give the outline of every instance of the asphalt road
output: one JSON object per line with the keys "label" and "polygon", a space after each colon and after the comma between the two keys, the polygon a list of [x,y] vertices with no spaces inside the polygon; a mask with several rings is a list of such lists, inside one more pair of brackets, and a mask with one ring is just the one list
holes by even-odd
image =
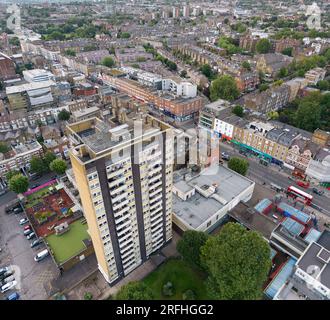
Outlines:
{"label": "asphalt road", "polygon": [[249,161],[249,166],[248,177],[257,182],[261,184],[266,183],[267,187],[272,183],[273,183],[285,189],[291,185],[294,185],[299,188],[313,195],[313,204],[322,209],[321,212],[322,212],[330,216],[330,199],[324,195],[320,196],[312,192],[311,188],[307,189],[303,189],[296,185],[294,181],[287,179],[290,174],[285,172],[276,165],[264,166],[257,161],[260,160],[253,157],[247,158],[240,154],[237,149],[227,144],[221,143],[220,148],[221,152],[225,152],[231,156],[237,156],[245,158]]}

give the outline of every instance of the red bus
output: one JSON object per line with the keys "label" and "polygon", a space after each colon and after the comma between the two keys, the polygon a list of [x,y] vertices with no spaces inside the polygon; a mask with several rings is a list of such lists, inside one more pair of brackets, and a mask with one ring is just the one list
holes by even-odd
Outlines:
{"label": "red bus", "polygon": [[294,186],[289,186],[287,190],[288,195],[294,198],[298,201],[300,201],[308,205],[310,205],[313,199],[313,196],[299,189]]}

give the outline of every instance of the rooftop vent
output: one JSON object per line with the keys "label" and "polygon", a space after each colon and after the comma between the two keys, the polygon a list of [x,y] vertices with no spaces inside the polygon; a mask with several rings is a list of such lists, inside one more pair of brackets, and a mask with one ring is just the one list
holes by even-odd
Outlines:
{"label": "rooftop vent", "polygon": [[330,252],[324,248],[322,248],[317,255],[317,257],[321,260],[326,263],[329,263],[330,259]]}

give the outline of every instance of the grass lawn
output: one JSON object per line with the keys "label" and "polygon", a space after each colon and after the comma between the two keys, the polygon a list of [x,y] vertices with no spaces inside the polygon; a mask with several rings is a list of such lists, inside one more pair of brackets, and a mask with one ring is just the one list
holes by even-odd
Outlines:
{"label": "grass lawn", "polygon": [[[182,296],[184,292],[190,289],[195,293],[197,300],[204,300],[209,299],[207,295],[206,289],[204,285],[204,280],[205,276],[201,273],[194,270],[188,264],[181,260],[174,259],[170,259],[153,272],[146,277],[143,281],[152,291],[156,300],[165,299],[173,299],[182,300]],[[174,295],[170,297],[163,296],[162,291],[163,285],[169,281],[172,282],[174,289]]]}
{"label": "grass lawn", "polygon": [[87,224],[82,224],[80,219],[69,225],[71,229],[65,233],[61,235],[52,234],[46,237],[48,244],[53,252],[55,259],[57,263],[62,263],[70,258],[74,256],[84,249],[85,247],[82,241],[85,239],[91,238],[87,232]]}

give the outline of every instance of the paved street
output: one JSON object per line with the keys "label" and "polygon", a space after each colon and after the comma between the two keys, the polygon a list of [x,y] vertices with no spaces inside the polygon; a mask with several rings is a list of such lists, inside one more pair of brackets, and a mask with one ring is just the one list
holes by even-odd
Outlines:
{"label": "paved street", "polygon": [[[271,182],[281,187],[286,188],[291,185],[294,185],[301,189],[292,181],[288,179],[289,174],[280,169],[277,165],[270,165],[267,167],[259,163],[258,159],[251,157],[247,158],[242,155],[235,149],[230,145],[222,143],[221,142],[220,147],[221,152],[225,152],[232,156],[237,156],[245,158],[249,161],[249,166],[248,177],[257,182],[261,184],[265,182],[268,188]],[[324,195],[320,196],[312,192],[311,188],[307,189],[303,189],[314,196],[313,203],[319,207],[322,208],[322,212],[330,216],[330,199]]]}
{"label": "paved street", "polygon": [[3,250],[0,254],[0,266],[14,265],[19,267],[19,272],[15,271],[15,279],[21,284],[21,288],[8,291],[3,297],[0,293],[0,299],[2,299],[10,294],[11,292],[18,291],[22,300],[43,300],[48,298],[47,290],[48,290],[50,281],[56,276],[58,275],[58,269],[50,257],[48,257],[39,263],[34,261],[34,256],[40,251],[44,249],[44,245],[41,245],[35,248],[31,248],[30,245],[31,241],[27,240],[23,233],[23,226],[19,226],[19,220],[24,217],[24,214],[6,214],[4,211],[6,203],[1,201],[0,212],[0,246]]}

